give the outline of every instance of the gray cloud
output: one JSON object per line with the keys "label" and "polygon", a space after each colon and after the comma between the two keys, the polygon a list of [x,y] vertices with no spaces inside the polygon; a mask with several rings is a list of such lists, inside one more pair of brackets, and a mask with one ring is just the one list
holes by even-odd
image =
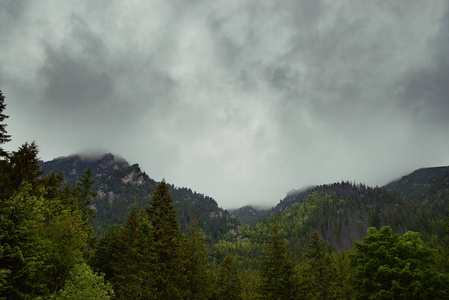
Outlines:
{"label": "gray cloud", "polygon": [[356,1],[213,1],[130,2],[116,1],[58,1],[9,1],[0,3],[0,87],[7,97],[8,129],[13,136],[12,149],[24,142],[35,139],[41,147],[42,158],[48,159],[87,149],[104,149],[121,155],[132,163],[137,162],[153,179],[165,178],[176,185],[189,187],[213,197],[224,207],[234,207],[248,203],[272,205],[293,188],[342,180],[354,180],[373,185],[382,184],[415,168],[448,164],[448,86],[449,19],[447,3],[443,1]]}

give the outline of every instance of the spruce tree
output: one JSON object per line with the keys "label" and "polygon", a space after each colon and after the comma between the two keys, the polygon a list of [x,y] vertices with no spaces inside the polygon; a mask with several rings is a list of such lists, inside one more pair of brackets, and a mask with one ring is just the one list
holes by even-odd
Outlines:
{"label": "spruce tree", "polygon": [[115,244],[115,248],[113,267],[114,276],[111,281],[113,282],[115,293],[117,299],[156,299],[155,277],[153,276],[154,270],[154,263],[155,253],[151,233],[151,228],[146,215],[138,213],[135,204],[129,215],[126,223],[121,229],[119,233]]}
{"label": "spruce tree", "polygon": [[295,299],[296,295],[296,284],[294,280],[294,266],[290,256],[290,252],[281,238],[278,233],[277,223],[274,223],[273,234],[269,239],[266,251],[262,259],[262,263],[260,273],[261,284],[259,288],[260,299]]}
{"label": "spruce tree", "polygon": [[92,191],[92,187],[94,182],[92,178],[92,174],[90,166],[85,172],[79,179],[74,190],[75,194],[75,204],[82,213],[83,214],[83,218],[86,222],[90,218],[94,218],[95,214],[93,210],[88,206],[92,203],[93,198],[97,196],[97,193]]}
{"label": "spruce tree", "polygon": [[308,245],[309,249],[305,251],[308,259],[307,264],[307,269],[304,271],[302,283],[302,292],[307,299],[335,299],[335,286],[336,268],[333,260],[329,253],[327,253],[327,248],[325,242],[320,237],[316,229],[312,234],[311,240]]}
{"label": "spruce tree", "polygon": [[220,265],[218,276],[216,294],[216,300],[233,300],[242,299],[242,293],[241,278],[232,253],[228,251],[223,261]]}
{"label": "spruce tree", "polygon": [[209,251],[205,241],[205,236],[196,218],[192,223],[186,236],[184,244],[184,251],[186,259],[186,273],[188,281],[188,293],[187,297],[190,299],[209,299],[212,291],[212,279],[211,266],[208,260]]}
{"label": "spruce tree", "polygon": [[150,205],[146,210],[152,225],[152,232],[156,255],[155,259],[156,263],[156,277],[157,299],[180,299],[185,297],[186,291],[185,258],[181,248],[181,236],[180,229],[172,197],[169,192],[167,183],[163,180],[158,186],[153,195]]}
{"label": "spruce tree", "polygon": [[[11,136],[7,134],[6,128],[4,128],[8,125],[4,124],[0,124],[0,144],[3,144],[10,141],[11,140]],[[7,118],[9,118],[9,116],[4,115],[3,112],[5,110],[6,106],[5,102],[4,104],[5,97],[2,93],[1,89],[0,92],[0,122],[2,122]],[[2,154],[3,153],[3,149],[1,149]]]}

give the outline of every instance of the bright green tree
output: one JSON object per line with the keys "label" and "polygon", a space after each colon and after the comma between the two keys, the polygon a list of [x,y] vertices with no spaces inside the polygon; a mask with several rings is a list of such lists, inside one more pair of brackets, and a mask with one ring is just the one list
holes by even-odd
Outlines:
{"label": "bright green tree", "polygon": [[212,292],[212,280],[213,278],[211,270],[211,265],[208,260],[209,251],[205,241],[205,236],[196,218],[192,223],[186,235],[183,247],[186,259],[186,273],[188,281],[188,293],[187,297],[190,299],[209,299]]}
{"label": "bright green tree", "polygon": [[155,259],[156,265],[155,270],[157,293],[157,299],[180,299],[185,297],[186,293],[185,258],[181,248],[181,234],[172,196],[170,195],[167,183],[163,180],[158,186],[152,197],[152,200],[146,210],[152,225],[152,233],[156,255]]}
{"label": "bright green tree", "polygon": [[65,285],[57,297],[58,300],[83,300],[87,299],[106,300],[110,299],[115,295],[111,285],[104,280],[104,275],[93,272],[89,266],[85,263],[81,263],[74,266],[69,275]]}
{"label": "bright green tree", "polygon": [[4,296],[8,299],[19,299],[46,296],[53,294],[60,290],[73,266],[81,262],[91,228],[83,218],[82,212],[71,200],[73,192],[68,189],[61,189],[62,177],[54,173],[42,178],[42,173],[39,169],[38,153],[36,143],[23,145],[19,150],[11,154],[5,164],[6,168],[0,170],[2,178],[9,178],[8,185],[2,185],[0,201],[0,244],[3,248],[0,252],[0,269],[5,282],[0,288],[0,297]]}
{"label": "bright green tree", "polygon": [[355,252],[350,255],[351,263],[355,270],[350,279],[354,287],[354,299],[445,299],[449,297],[447,288],[448,284],[447,278],[435,269],[435,251],[423,246],[419,233],[409,232],[403,235],[393,234],[391,228],[387,226],[378,230],[372,227],[368,231],[369,235],[359,242],[355,242]]}
{"label": "bright green tree", "polygon": [[12,198],[0,200],[0,244],[2,248],[0,255],[0,267],[3,271],[5,282],[0,289],[0,297],[4,297],[7,299],[21,299],[33,295],[39,295],[40,291],[45,287],[39,276],[45,269],[44,261],[46,257],[45,248],[45,243],[40,233],[42,229],[42,224],[40,221],[44,207],[43,199],[30,195],[30,185],[24,185]]}
{"label": "bright green tree", "polygon": [[114,288],[117,299],[156,299],[156,288],[155,283],[156,277],[154,277],[155,269],[154,261],[155,257],[155,252],[152,238],[151,227],[146,215],[142,213],[138,213],[135,204],[129,215],[126,223],[121,229],[117,237],[115,244],[113,258],[114,259],[112,267],[115,276],[110,280],[114,283]]}
{"label": "bright green tree", "polygon": [[273,234],[269,239],[265,254],[262,259],[260,274],[260,278],[261,284],[259,288],[260,299],[295,299],[297,291],[297,285],[294,279],[295,275],[294,266],[290,256],[290,253],[284,242],[279,235],[277,225],[275,222],[273,230]]}
{"label": "bright green tree", "polygon": [[241,280],[240,275],[233,256],[231,252],[232,251],[228,251],[224,259],[220,265],[218,276],[216,292],[215,299],[220,300],[227,300],[242,299],[242,291]]}

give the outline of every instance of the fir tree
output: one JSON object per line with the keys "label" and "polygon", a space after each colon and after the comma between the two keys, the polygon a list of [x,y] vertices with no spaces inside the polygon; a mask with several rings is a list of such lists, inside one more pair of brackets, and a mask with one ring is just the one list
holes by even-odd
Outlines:
{"label": "fir tree", "polygon": [[155,277],[153,277],[154,269],[154,259],[155,257],[154,246],[152,242],[151,229],[148,221],[146,215],[138,214],[135,204],[128,217],[127,222],[121,229],[116,241],[113,268],[114,276],[112,280],[117,299],[156,299]]}
{"label": "fir tree", "polygon": [[[0,124],[0,144],[3,144],[10,141],[11,140],[11,136],[7,134],[6,128],[6,124]],[[4,109],[5,111],[6,105],[4,102],[5,97],[2,93],[1,89],[0,92],[0,122],[2,122],[7,118],[9,118],[9,116],[4,115],[3,113]],[[3,149],[1,149],[2,154],[3,153]]]}
{"label": "fir tree", "polygon": [[169,192],[167,183],[163,180],[158,186],[153,195],[150,205],[146,210],[152,225],[152,232],[156,255],[155,259],[156,263],[156,277],[157,299],[180,299],[185,297],[186,292],[185,259],[181,247],[181,235],[173,200]]}
{"label": "fir tree", "polygon": [[186,259],[186,273],[188,281],[188,293],[187,297],[190,299],[209,299],[212,291],[212,279],[211,266],[208,260],[208,256],[209,252],[205,240],[204,234],[196,218],[192,223],[186,236],[184,244],[184,251]]}
{"label": "fir tree", "polygon": [[327,248],[325,242],[320,237],[316,229],[312,234],[311,240],[308,245],[309,249],[305,252],[308,259],[307,266],[308,268],[304,271],[302,283],[302,292],[307,299],[334,299],[335,297],[334,289],[336,272],[335,264],[332,259],[332,258],[327,252]]}
{"label": "fir tree", "polygon": [[295,299],[296,289],[296,284],[294,280],[294,266],[290,257],[290,253],[285,244],[280,237],[278,233],[277,225],[275,222],[273,230],[273,234],[269,240],[267,248],[262,260],[260,275],[261,285],[259,288],[260,299]]}
{"label": "fir tree", "polygon": [[242,293],[241,278],[232,253],[228,251],[223,261],[220,265],[218,276],[216,294],[216,300],[227,300],[242,299]]}
{"label": "fir tree", "polygon": [[83,218],[86,222],[90,218],[94,218],[95,216],[94,211],[88,206],[92,203],[93,198],[97,196],[97,193],[91,190],[94,182],[92,179],[92,173],[89,167],[78,181],[74,190],[75,194],[75,204],[78,208],[83,214]]}

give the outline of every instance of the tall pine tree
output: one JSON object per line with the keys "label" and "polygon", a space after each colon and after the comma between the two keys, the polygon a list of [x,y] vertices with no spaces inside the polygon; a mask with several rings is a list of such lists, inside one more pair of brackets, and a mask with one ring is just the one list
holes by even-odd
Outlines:
{"label": "tall pine tree", "polygon": [[[6,128],[6,124],[0,124],[0,144],[3,144],[11,140],[11,136],[7,134]],[[4,104],[5,97],[2,93],[1,89],[0,92],[0,122],[2,122],[7,118],[9,118],[9,116],[4,115],[3,112],[5,110],[6,106],[5,102]],[[3,153],[3,150],[0,151]]]}
{"label": "tall pine tree", "polygon": [[294,280],[294,266],[290,256],[290,252],[281,238],[278,233],[277,223],[274,223],[273,234],[269,239],[266,251],[262,259],[262,264],[260,272],[261,285],[259,288],[260,299],[295,299],[296,295],[296,283]]}
{"label": "tall pine tree", "polygon": [[126,223],[121,229],[115,244],[115,249],[113,267],[114,276],[112,280],[117,299],[156,299],[156,295],[155,278],[152,274],[155,272],[154,265],[155,252],[151,232],[151,228],[146,215],[138,213],[135,204],[129,215]]}
{"label": "tall pine tree", "polygon": [[314,230],[309,244],[308,245],[309,249],[305,252],[308,259],[306,268],[302,274],[301,287],[301,292],[306,299],[320,299],[324,300],[329,299],[336,299],[336,294],[335,279],[337,271],[333,260],[329,253],[327,253],[327,248],[325,242],[320,237],[316,229]]}
{"label": "tall pine tree", "polygon": [[218,276],[217,286],[215,299],[220,300],[235,300],[242,299],[242,291],[241,280],[240,275],[233,256],[231,252],[232,251],[228,251],[223,261],[220,265]]}
{"label": "tall pine tree", "polygon": [[205,236],[196,218],[192,223],[186,236],[184,244],[184,251],[186,258],[186,273],[188,280],[188,293],[187,297],[190,299],[209,299],[212,292],[212,278],[211,265],[208,260],[209,251],[205,241]]}
{"label": "tall pine tree", "polygon": [[187,292],[186,290],[185,261],[184,253],[181,248],[181,234],[172,196],[170,195],[167,183],[163,180],[158,186],[153,195],[150,205],[146,210],[152,225],[152,232],[156,255],[155,259],[156,265],[156,277],[157,299],[180,299],[185,297]]}

